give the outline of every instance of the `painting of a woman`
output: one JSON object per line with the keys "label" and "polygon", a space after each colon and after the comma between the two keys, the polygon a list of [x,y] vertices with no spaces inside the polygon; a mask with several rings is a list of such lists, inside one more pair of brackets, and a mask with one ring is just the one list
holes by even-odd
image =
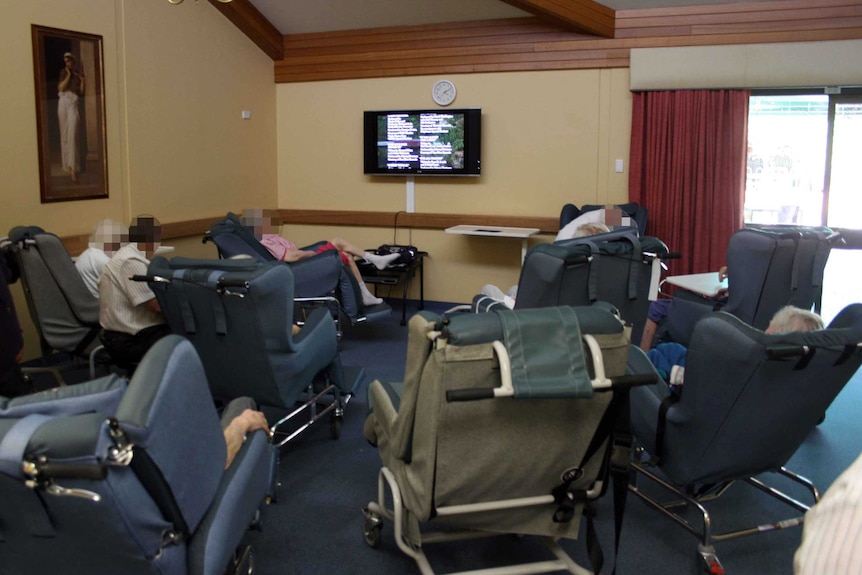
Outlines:
{"label": "painting of a woman", "polygon": [[108,186],[103,43],[101,36],[31,24],[31,31],[33,46],[36,116],[39,156],[40,198],[43,203],[103,198],[108,198]]}
{"label": "painting of a woman", "polygon": [[78,69],[75,56],[70,52],[65,52],[64,57],[64,66],[60,73],[58,85],[58,115],[60,130],[60,140],[62,167],[64,171],[69,174],[73,183],[78,181],[77,175],[84,170],[84,161],[86,157],[85,140],[82,136],[83,125],[81,121],[80,104],[85,92],[85,77],[83,69]]}

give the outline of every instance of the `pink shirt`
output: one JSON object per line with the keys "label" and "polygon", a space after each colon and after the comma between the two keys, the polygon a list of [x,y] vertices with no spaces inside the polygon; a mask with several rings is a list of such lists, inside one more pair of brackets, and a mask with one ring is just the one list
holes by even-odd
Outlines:
{"label": "pink shirt", "polygon": [[296,251],[297,249],[296,245],[277,234],[262,234],[261,244],[265,246],[276,259],[280,261],[284,261],[286,254],[290,251]]}

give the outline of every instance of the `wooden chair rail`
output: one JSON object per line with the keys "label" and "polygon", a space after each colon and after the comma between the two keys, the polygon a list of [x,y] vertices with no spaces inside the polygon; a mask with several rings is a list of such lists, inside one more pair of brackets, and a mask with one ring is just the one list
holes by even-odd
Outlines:
{"label": "wooden chair rail", "polygon": [[[321,210],[304,210],[284,209],[279,211],[283,223],[301,225],[330,225],[368,227],[397,227],[417,229],[434,229],[443,230],[454,225],[471,224],[477,225],[539,228],[542,233],[557,233],[559,221],[557,217],[485,215],[416,213]],[[203,235],[213,222],[223,219],[223,215],[197,219],[162,224],[162,241]],[[61,238],[69,254],[76,255],[87,249],[89,235],[74,235]]]}

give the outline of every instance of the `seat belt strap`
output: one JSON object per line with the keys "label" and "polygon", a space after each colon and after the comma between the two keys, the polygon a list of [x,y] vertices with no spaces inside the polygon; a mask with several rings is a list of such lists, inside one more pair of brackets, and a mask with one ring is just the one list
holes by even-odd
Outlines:
{"label": "seat belt strap", "polygon": [[0,472],[18,479],[25,479],[22,467],[23,456],[33,434],[47,421],[53,417],[43,414],[30,414],[17,421],[7,432],[0,443]]}
{"label": "seat belt strap", "polygon": [[172,286],[177,292],[177,298],[181,313],[183,324],[183,328],[186,334],[196,334],[196,324],[194,320],[194,315],[189,302],[188,286],[185,281],[186,270],[178,270],[173,274],[173,279],[178,281],[172,282]]}

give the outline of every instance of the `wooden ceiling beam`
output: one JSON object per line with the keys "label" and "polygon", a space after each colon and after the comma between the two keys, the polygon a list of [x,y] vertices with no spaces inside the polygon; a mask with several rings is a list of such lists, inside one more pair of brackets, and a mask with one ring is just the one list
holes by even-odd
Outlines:
{"label": "wooden ceiling beam", "polygon": [[615,38],[615,11],[592,0],[500,0],[506,3],[570,30],[595,35],[606,38]]}
{"label": "wooden ceiling beam", "polygon": [[278,61],[284,58],[284,42],[282,34],[247,0],[233,0],[227,3],[216,0],[208,0],[214,6],[240,30],[245,34],[274,61]]}

